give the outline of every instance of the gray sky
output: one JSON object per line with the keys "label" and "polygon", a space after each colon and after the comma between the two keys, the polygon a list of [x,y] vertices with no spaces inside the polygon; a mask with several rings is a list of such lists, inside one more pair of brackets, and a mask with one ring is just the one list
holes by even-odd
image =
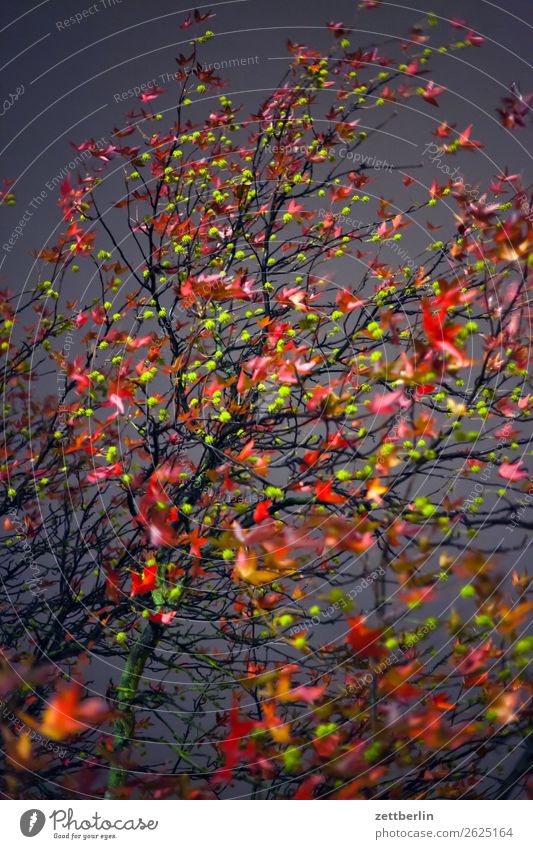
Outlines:
{"label": "gray sky", "polygon": [[[191,31],[178,27],[188,13],[174,0],[95,0],[42,0],[36,3],[23,0],[5,11],[0,34],[3,61],[0,97],[0,177],[16,178],[17,207],[0,209],[1,245],[27,210],[23,236],[9,252],[0,249],[0,285],[27,286],[35,276],[31,250],[46,243],[59,221],[56,176],[68,169],[75,153],[68,142],[107,136],[112,126],[122,126],[126,112],[140,105],[135,97],[123,97],[127,89],[154,81],[165,86],[165,76],[177,70],[174,58],[180,51],[186,52]],[[432,128],[444,118],[475,125],[475,136],[487,144],[482,156],[465,159],[473,179],[493,173],[505,164],[524,173],[530,161],[531,131],[509,134],[499,124],[494,107],[514,80],[526,91],[532,88],[530,54],[533,15],[530,0],[511,0],[502,7],[486,0],[420,0],[414,5],[383,2],[378,9],[357,14],[353,44],[365,44],[404,34],[408,26],[431,11],[445,19],[459,15],[487,39],[485,46],[438,57],[432,65],[434,79],[449,88],[438,109],[426,109],[422,116],[402,107],[393,131],[405,141],[384,140],[384,145],[371,153],[406,163],[419,160]],[[217,11],[209,26],[218,35],[206,46],[205,61],[232,64],[220,73],[231,81],[228,89],[251,111],[278,80],[287,61],[286,38],[318,45],[329,43],[323,25],[330,20],[354,22],[354,0],[268,0],[229,0],[204,7]],[[172,116],[171,84],[157,103],[158,108]],[[437,30],[444,42],[454,35],[448,24]]]}

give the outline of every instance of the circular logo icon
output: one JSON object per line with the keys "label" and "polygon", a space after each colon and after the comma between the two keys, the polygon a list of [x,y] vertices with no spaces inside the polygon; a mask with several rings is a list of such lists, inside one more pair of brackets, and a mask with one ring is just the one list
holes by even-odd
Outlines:
{"label": "circular logo icon", "polygon": [[20,829],[23,835],[27,837],[32,837],[40,833],[44,826],[46,821],[45,813],[37,809],[31,809],[22,814],[20,821]]}

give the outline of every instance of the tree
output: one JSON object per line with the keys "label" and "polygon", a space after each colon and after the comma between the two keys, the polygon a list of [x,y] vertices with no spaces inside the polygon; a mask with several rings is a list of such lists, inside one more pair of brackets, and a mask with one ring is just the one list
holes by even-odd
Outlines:
{"label": "tree", "polygon": [[[82,795],[218,798],[244,793],[261,798],[350,798],[495,797],[521,789],[528,771],[515,749],[529,740],[531,681],[526,671],[533,640],[524,635],[532,608],[528,576],[505,566],[522,547],[532,486],[523,460],[531,400],[528,372],[531,217],[527,191],[517,175],[499,174],[483,192],[467,188],[463,178],[434,179],[429,189],[404,166],[378,162],[371,146],[398,104],[413,98],[433,109],[446,91],[429,77],[434,50],[420,25],[400,44],[353,48],[349,27],[331,22],[329,52],[288,42],[292,61],[280,84],[251,117],[219,91],[224,83],[199,57],[210,31],[191,40],[191,55],[177,57],[175,121],[167,131],[151,104],[162,90],[141,94],[142,107],[104,144],[89,139],[76,147],[92,154],[94,168],[61,186],[62,230],[55,244],[39,251],[41,274],[31,294],[2,291],[4,420],[3,699],[14,720],[3,723],[7,750],[2,792],[31,798]],[[443,121],[431,143],[445,162],[483,146]],[[427,245],[398,243],[430,215],[445,219],[445,235]],[[373,186],[385,166],[398,200],[388,200]],[[482,40],[468,32],[448,49],[473,49]],[[521,109],[517,96],[502,105],[503,122]],[[198,12],[185,25],[204,21]]]}

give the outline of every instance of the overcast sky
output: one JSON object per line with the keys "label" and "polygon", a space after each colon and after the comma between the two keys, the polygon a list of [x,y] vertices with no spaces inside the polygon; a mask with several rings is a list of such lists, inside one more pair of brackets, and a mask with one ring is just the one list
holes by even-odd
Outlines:
{"label": "overcast sky", "polygon": [[[179,29],[189,7],[174,0],[95,0],[42,0],[36,3],[23,0],[5,10],[0,34],[3,60],[0,99],[0,177],[16,178],[17,207],[0,209],[1,245],[27,210],[24,234],[10,251],[0,250],[0,284],[14,286],[29,285],[34,274],[31,250],[46,243],[60,219],[56,205],[58,176],[68,168],[74,153],[68,142],[109,135],[110,128],[123,125],[126,111],[139,106],[137,98],[125,95],[128,89],[155,81],[164,87],[166,76],[176,71],[175,56],[187,47],[191,32]],[[367,44],[406,33],[407,27],[431,11],[445,19],[459,15],[487,39],[485,47],[436,57],[433,76],[449,88],[439,110],[426,110],[432,123],[449,117],[460,124],[474,122],[476,136],[487,143],[482,156],[467,162],[475,178],[505,165],[525,173],[530,161],[531,132],[510,135],[499,124],[494,107],[513,81],[526,90],[532,89],[530,57],[533,14],[530,0],[509,0],[504,7],[486,0],[418,0],[414,5],[382,2],[380,8],[355,15],[356,5],[352,0],[229,0],[204,6],[217,12],[209,24],[217,36],[206,48],[206,61],[231,65],[222,72],[241,102],[253,110],[268,90],[276,84],[287,61],[286,39],[327,45],[324,24],[331,19],[354,22],[359,33],[351,43]],[[403,142],[385,141],[376,153],[404,161],[420,161],[421,125],[412,112],[404,108],[394,129]],[[158,102],[158,108],[172,116],[172,85]],[[441,25],[443,41],[450,38],[450,25]]]}

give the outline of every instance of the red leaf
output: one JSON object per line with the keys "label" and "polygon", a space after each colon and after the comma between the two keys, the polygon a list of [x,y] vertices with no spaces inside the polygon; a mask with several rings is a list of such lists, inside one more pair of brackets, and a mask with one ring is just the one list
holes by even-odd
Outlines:
{"label": "red leaf", "polygon": [[368,657],[381,657],[385,654],[385,650],[377,644],[382,635],[382,631],[378,629],[369,628],[364,624],[365,620],[363,616],[357,616],[356,618],[348,620],[350,630],[347,636],[347,642],[357,654]]}
{"label": "red leaf", "polygon": [[332,491],[332,481],[328,481],[326,482],[317,482],[315,489],[317,497],[320,501],[328,503],[345,503],[347,498]]}
{"label": "red leaf", "polygon": [[310,800],[314,798],[313,793],[317,786],[324,782],[324,777],[320,774],[316,774],[305,779],[294,796],[294,800]]}
{"label": "red leaf", "polygon": [[258,503],[255,508],[253,516],[255,522],[259,523],[266,519],[270,517],[269,509],[272,504],[272,500],[267,500]]}
{"label": "red leaf", "polygon": [[108,706],[102,698],[91,698],[81,701],[82,687],[78,682],[70,682],[66,685],[61,687],[56,695],[52,697],[44,714],[40,731],[52,740],[60,740],[74,733],[79,733],[99,725],[109,714]]}
{"label": "red leaf", "polygon": [[142,577],[137,573],[132,573],[132,587],[130,595],[132,598],[138,595],[141,595],[153,590],[156,586],[156,580],[157,564],[156,564],[145,567]]}
{"label": "red leaf", "polygon": [[513,482],[528,478],[528,474],[527,470],[521,468],[523,462],[519,460],[514,463],[502,463],[499,468],[498,471],[499,476],[506,480],[512,481]]}
{"label": "red leaf", "polygon": [[139,95],[139,99],[142,103],[146,103],[150,101],[155,99],[165,92],[165,89],[158,86],[152,86],[147,92],[143,92]]}
{"label": "red leaf", "polygon": [[106,467],[95,468],[94,470],[87,475],[87,483],[93,483],[113,477],[119,476],[122,472],[122,467],[120,463],[116,463]]}

